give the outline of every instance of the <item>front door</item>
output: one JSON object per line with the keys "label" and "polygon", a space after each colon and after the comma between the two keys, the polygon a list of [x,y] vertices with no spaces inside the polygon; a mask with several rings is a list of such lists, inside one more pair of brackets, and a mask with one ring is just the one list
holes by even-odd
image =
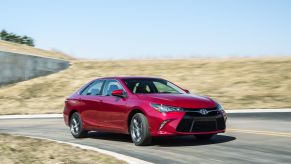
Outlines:
{"label": "front door", "polygon": [[101,106],[99,118],[101,118],[102,122],[101,125],[104,130],[114,131],[118,132],[122,131],[122,132],[126,129],[127,123],[126,119],[127,105],[126,107],[127,102],[127,98],[118,97],[114,96],[111,95],[112,91],[119,89],[120,89],[124,90],[120,83],[116,80],[107,80],[104,86],[102,95]]}

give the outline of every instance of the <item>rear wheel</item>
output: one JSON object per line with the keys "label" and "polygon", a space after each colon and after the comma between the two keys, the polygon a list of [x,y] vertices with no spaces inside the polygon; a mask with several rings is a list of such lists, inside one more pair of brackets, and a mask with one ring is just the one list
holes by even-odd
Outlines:
{"label": "rear wheel", "polygon": [[198,135],[194,135],[197,140],[208,140],[212,138],[215,134],[196,134]]}
{"label": "rear wheel", "polygon": [[132,117],[130,125],[130,132],[132,140],[136,146],[149,145],[151,142],[151,137],[150,135],[148,122],[146,117],[141,113],[137,113]]}
{"label": "rear wheel", "polygon": [[77,112],[76,112],[72,114],[70,121],[70,129],[71,133],[73,136],[73,137],[77,138],[81,138],[86,136],[87,132],[88,131],[84,130],[81,117],[79,113]]}

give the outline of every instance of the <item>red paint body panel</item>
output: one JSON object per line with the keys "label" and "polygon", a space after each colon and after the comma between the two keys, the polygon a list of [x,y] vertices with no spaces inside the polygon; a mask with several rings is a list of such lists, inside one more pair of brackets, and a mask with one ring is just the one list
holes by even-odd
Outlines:
{"label": "red paint body panel", "polygon": [[[182,94],[133,94],[127,87],[124,81],[125,79],[136,78],[142,78],[146,79],[148,77],[108,77],[95,80],[102,80],[113,79],[118,81],[124,89],[126,93],[126,97],[112,96],[94,96],[80,95],[80,92],[94,81],[94,80],[87,84],[75,93],[66,99],[64,113],[64,120],[67,126],[69,123],[69,116],[75,111],[80,113],[83,121],[83,125],[86,130],[95,130],[129,134],[128,133],[128,124],[130,113],[135,110],[138,110],[144,114],[148,121],[151,135],[154,136],[187,135],[196,134],[210,134],[223,133],[226,129],[215,131],[191,132],[177,132],[176,130],[178,125],[184,117],[185,112],[168,112],[164,113],[158,111],[151,106],[150,103],[162,104],[170,106],[174,106],[184,108],[196,109],[203,108],[215,108],[218,104],[210,98],[196,95],[187,94],[186,92]],[[169,120],[164,126],[160,129],[161,125],[165,120]],[[221,114],[226,122],[226,115],[224,111]]]}

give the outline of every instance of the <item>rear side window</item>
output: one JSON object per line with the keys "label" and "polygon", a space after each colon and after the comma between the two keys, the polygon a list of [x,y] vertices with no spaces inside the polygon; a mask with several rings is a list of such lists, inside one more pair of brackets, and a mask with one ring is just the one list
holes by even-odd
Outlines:
{"label": "rear side window", "polygon": [[89,85],[86,89],[82,91],[81,95],[93,95],[91,96],[101,95],[101,92],[104,81],[102,80],[96,80],[96,81]]}

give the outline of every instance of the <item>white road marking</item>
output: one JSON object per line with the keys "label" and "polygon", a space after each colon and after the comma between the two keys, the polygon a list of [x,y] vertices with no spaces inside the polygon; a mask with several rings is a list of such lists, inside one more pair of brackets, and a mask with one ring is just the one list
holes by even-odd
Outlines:
{"label": "white road marking", "polygon": [[243,129],[236,129],[230,128],[232,129],[228,129],[226,130],[231,132],[246,133],[251,134],[264,135],[273,136],[280,137],[284,137],[291,138],[291,133],[280,132],[270,131],[255,130]]}

